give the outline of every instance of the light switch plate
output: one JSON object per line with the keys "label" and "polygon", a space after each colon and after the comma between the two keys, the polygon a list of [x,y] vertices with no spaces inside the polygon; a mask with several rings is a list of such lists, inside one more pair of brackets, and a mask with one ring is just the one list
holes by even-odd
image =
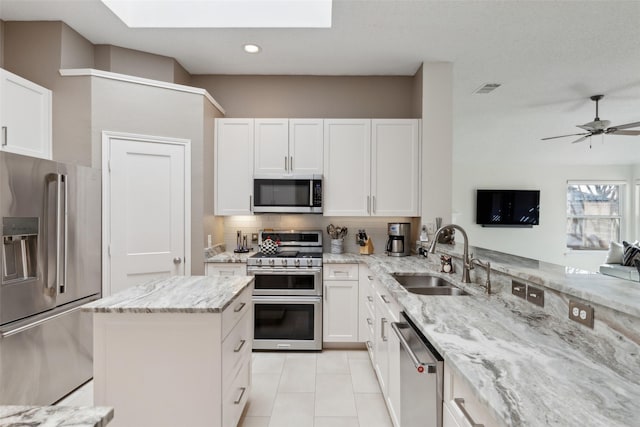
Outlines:
{"label": "light switch plate", "polygon": [[526,291],[527,287],[526,284],[519,282],[515,280],[512,280],[512,294],[518,297],[525,299],[527,294]]}
{"label": "light switch plate", "polygon": [[573,320],[590,328],[594,328],[594,308],[586,304],[582,303],[573,300],[569,300],[569,319]]}
{"label": "light switch plate", "polygon": [[544,290],[529,285],[527,289],[527,300],[532,303],[542,307],[544,307]]}

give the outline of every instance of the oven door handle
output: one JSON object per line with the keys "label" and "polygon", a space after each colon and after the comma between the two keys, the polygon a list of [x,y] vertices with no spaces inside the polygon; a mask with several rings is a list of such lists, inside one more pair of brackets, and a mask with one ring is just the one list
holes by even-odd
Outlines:
{"label": "oven door handle", "polygon": [[323,270],[320,268],[314,268],[304,267],[300,267],[292,268],[275,268],[269,267],[247,268],[247,273],[251,275],[273,275],[280,274],[295,275],[299,275],[318,274]]}
{"label": "oven door handle", "polygon": [[257,296],[253,296],[252,299],[254,303],[279,304],[303,303],[313,304],[322,302],[322,296]]}

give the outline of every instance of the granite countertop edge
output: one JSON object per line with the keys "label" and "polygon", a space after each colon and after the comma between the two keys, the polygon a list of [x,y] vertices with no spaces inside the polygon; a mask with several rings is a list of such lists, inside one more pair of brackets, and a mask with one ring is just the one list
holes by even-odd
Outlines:
{"label": "granite countertop edge", "polygon": [[164,313],[221,313],[241,294],[244,289],[252,284],[254,280],[253,276],[212,277],[208,276],[173,276],[168,278],[154,279],[83,306],[82,310],[86,312],[101,313],[134,313],[141,314]]}
{"label": "granite countertop edge", "polygon": [[0,425],[5,426],[21,425],[36,426],[41,425],[63,427],[105,427],[114,418],[114,409],[110,407],[84,407],[62,406],[33,406],[5,405],[0,407]]}

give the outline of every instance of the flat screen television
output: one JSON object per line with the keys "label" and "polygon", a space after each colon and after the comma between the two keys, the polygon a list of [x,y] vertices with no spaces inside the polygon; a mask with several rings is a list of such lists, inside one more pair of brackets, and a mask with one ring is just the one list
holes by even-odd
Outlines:
{"label": "flat screen television", "polygon": [[498,226],[529,227],[539,224],[539,210],[540,190],[499,190],[477,189],[476,212],[476,223],[485,226]]}

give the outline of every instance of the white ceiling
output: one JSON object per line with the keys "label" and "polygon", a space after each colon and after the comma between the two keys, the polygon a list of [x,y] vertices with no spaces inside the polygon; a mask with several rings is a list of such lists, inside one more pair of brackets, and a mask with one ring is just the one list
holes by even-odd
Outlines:
{"label": "white ceiling", "polygon": [[[0,17],[5,20],[62,20],[95,44],[110,44],[175,57],[191,74],[303,74],[326,75],[413,75],[423,61],[448,61],[454,63],[454,133],[457,155],[477,159],[527,152],[527,160],[582,163],[640,163],[640,137],[607,136],[603,142],[594,140],[594,149],[588,150],[588,143],[572,145],[570,139],[546,144],[538,140],[543,137],[579,132],[574,126],[594,120],[594,107],[588,96],[599,93],[607,95],[600,105],[600,118],[610,120],[614,125],[640,120],[640,1],[521,1],[333,0],[333,27],[329,29],[129,29],[98,0],[1,0]],[[490,95],[472,95],[475,89],[487,82],[501,82],[503,86]],[[242,45],[248,42],[259,44],[264,50],[256,56],[242,52]]]}

